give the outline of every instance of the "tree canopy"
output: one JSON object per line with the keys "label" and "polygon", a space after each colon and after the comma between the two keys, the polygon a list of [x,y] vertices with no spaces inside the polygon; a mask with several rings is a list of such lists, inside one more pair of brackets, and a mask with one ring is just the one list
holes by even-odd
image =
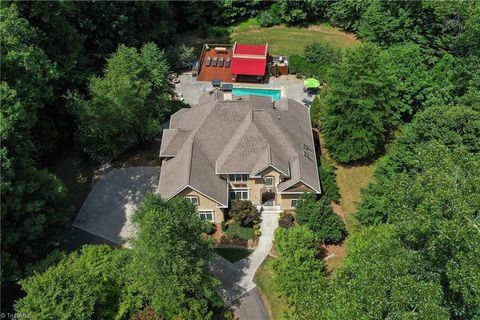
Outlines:
{"label": "tree canopy", "polygon": [[377,153],[383,146],[390,130],[398,120],[397,112],[398,104],[398,99],[395,86],[395,81],[388,69],[382,61],[379,48],[371,44],[365,44],[347,51],[344,62],[333,69],[334,76],[332,75],[320,109],[320,122],[326,145],[334,158],[342,162],[350,162],[368,159]]}
{"label": "tree canopy", "polygon": [[317,202],[315,194],[310,193],[308,194],[304,194],[299,197],[299,201],[296,208],[296,221],[301,225],[306,225],[313,233],[318,242],[326,244],[340,243],[346,237],[346,230],[345,225],[339,216],[334,213],[331,206],[331,201],[329,197],[324,196]]}
{"label": "tree canopy", "polygon": [[87,100],[76,94],[71,94],[72,111],[78,124],[78,141],[93,158],[99,160],[107,160],[111,159],[136,143],[151,139],[158,133],[160,126],[171,107],[168,95],[169,90],[167,80],[168,68],[164,55],[154,43],[148,43],[143,46],[140,51],[121,45],[115,53],[108,61],[103,77],[94,77],[90,80],[89,91],[91,98]]}
{"label": "tree canopy", "polygon": [[130,262],[130,253],[124,249],[113,249],[107,246],[92,245],[83,247],[79,253],[75,252],[51,266],[43,266],[44,270],[35,271],[33,275],[19,282],[26,293],[25,297],[19,300],[15,307],[17,313],[28,315],[36,319],[90,319],[94,318],[109,319],[123,319],[141,307],[145,298],[132,284],[134,279],[127,273],[125,267]]}
{"label": "tree canopy", "polygon": [[169,319],[182,314],[187,319],[194,318],[192,314],[201,314],[206,319],[211,316],[211,308],[221,305],[219,298],[215,290],[219,283],[210,273],[208,264],[213,255],[213,244],[202,236],[205,221],[200,220],[197,214],[195,206],[188,200],[181,198],[175,198],[167,202],[155,195],[147,195],[134,216],[134,221],[138,226],[138,231],[133,243],[133,255],[130,271],[135,278],[141,291],[145,293],[152,308],[159,314]]}
{"label": "tree canopy", "polygon": [[52,246],[52,242],[59,233],[61,227],[70,219],[71,209],[66,200],[66,188],[56,176],[37,166],[39,148],[34,138],[34,129],[38,120],[37,114],[45,105],[46,101],[52,97],[52,88],[48,81],[57,77],[56,65],[50,61],[42,49],[35,45],[36,32],[24,18],[20,17],[16,3],[1,7],[0,35],[1,47],[1,75],[0,94],[2,103],[0,129],[2,143],[0,153],[2,177],[1,184],[2,204],[1,208],[2,228],[2,280],[14,280],[22,275],[25,265],[40,258]]}

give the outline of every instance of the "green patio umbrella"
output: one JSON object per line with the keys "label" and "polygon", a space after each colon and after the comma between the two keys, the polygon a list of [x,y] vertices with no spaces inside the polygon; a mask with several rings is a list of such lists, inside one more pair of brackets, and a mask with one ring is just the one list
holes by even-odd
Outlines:
{"label": "green patio umbrella", "polygon": [[320,86],[320,82],[316,79],[312,78],[309,78],[304,80],[304,85],[305,87],[310,89],[317,88]]}

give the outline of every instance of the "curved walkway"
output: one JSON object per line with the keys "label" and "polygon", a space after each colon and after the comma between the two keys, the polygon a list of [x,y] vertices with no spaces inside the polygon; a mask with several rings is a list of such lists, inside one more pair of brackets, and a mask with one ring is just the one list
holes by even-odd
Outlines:
{"label": "curved walkway", "polygon": [[[274,232],[278,225],[279,211],[265,211],[262,213],[261,234],[257,247],[252,254],[245,258],[232,264],[232,263],[219,256],[212,267],[213,274],[220,279],[221,283],[220,294],[224,302],[232,304],[239,319],[264,319],[262,315],[266,314],[265,306],[258,307],[258,301],[262,297],[257,293],[256,303],[247,303],[249,295],[256,295],[251,291],[256,288],[256,284],[252,281],[257,270],[272,249],[273,244]],[[256,305],[258,310],[254,313],[253,310],[248,310],[252,305]],[[251,317],[252,313],[257,316]]]}

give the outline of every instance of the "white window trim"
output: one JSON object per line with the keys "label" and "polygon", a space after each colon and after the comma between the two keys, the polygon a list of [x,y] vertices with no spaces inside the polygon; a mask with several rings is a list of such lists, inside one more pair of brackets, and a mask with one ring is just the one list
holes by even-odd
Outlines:
{"label": "white window trim", "polygon": [[[296,208],[298,206],[299,202],[303,201],[303,199],[298,199],[299,198],[295,199],[291,199],[290,205],[292,208]],[[295,206],[293,205],[293,201],[296,201],[296,205]]]}
{"label": "white window trim", "polygon": [[201,210],[197,210],[199,218],[201,219],[200,214],[201,215],[202,214],[206,214],[210,213],[212,215],[212,219],[211,221],[204,219],[202,219],[204,221],[215,222],[215,210],[208,209],[205,209]]}
{"label": "white window trim", "polygon": [[[248,180],[248,174],[244,174],[237,173],[233,174],[229,174],[228,173],[227,178],[229,182],[240,183],[246,183]],[[240,180],[236,180],[237,176],[240,176]],[[244,180],[242,180],[242,177],[246,177],[246,179]],[[232,181],[231,177],[232,175],[234,179]]]}
{"label": "white window trim", "polygon": [[[200,205],[200,201],[198,196],[186,196],[185,198],[191,201],[193,205],[194,204],[196,206]],[[196,200],[197,203],[193,203],[195,202],[191,200],[193,199],[197,199]]]}
{"label": "white window trim", "polygon": [[[245,199],[239,199],[242,200],[250,200],[250,189],[248,188],[233,188],[228,192],[237,192],[237,191],[241,192],[246,191],[247,193],[247,198]],[[230,196],[230,193],[229,194]]]}
{"label": "white window trim", "polygon": [[[270,176],[265,176],[264,179],[264,183],[266,187],[275,187],[275,177],[273,176],[268,175]],[[272,183],[271,185],[267,185],[266,181],[268,181],[266,180],[271,178],[272,179]]]}

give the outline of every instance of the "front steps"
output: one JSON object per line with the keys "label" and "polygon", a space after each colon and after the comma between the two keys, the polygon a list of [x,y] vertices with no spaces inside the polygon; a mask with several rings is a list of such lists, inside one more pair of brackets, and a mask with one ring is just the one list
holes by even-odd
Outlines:
{"label": "front steps", "polygon": [[[257,210],[258,210],[263,214],[270,214],[278,213],[282,211],[279,205],[269,206],[265,206],[257,205]],[[263,207],[263,212],[262,210]]]}

